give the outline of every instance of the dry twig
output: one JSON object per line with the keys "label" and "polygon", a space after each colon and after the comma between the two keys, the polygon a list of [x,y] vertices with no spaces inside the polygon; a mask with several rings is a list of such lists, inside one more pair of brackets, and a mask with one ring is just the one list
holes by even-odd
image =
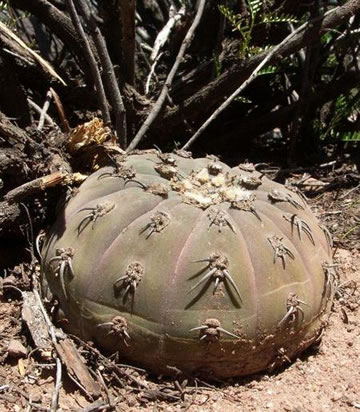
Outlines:
{"label": "dry twig", "polygon": [[54,100],[55,106],[56,108],[61,121],[62,127],[65,132],[68,133],[70,132],[70,127],[65,114],[65,111],[61,102],[60,98],[53,88],[50,88],[50,91]]}
{"label": "dry twig", "polygon": [[51,99],[52,99],[52,95],[51,91],[48,91],[46,97],[42,110],[41,110],[39,122],[37,128],[37,130],[41,131],[44,125],[45,118],[50,105]]}
{"label": "dry twig", "polygon": [[164,85],[160,94],[150,113],[138,132],[132,141],[127,149],[127,152],[134,150],[142,139],[149,128],[159,113],[168,94],[169,89],[186,50],[199,23],[203,13],[206,1],[204,0],[200,0],[200,2],[194,20],[187,33],[183,41],[177,56],[174,64],[168,75]]}
{"label": "dry twig", "polygon": [[[42,113],[44,117],[44,121],[46,121],[50,126],[55,127],[56,125],[50,116],[44,111],[44,107],[42,108],[29,98],[27,98],[27,101],[30,107],[34,109],[41,117]],[[38,130],[40,130],[39,128]]]}
{"label": "dry twig", "polygon": [[73,0],[66,0],[66,4],[72,21],[79,36],[82,42],[84,49],[83,51],[90,68],[95,84],[97,92],[96,94],[98,99],[102,114],[104,123],[109,126],[111,126],[111,121],[107,102],[103,84],[98,66],[96,60],[89,43],[79,17],[76,9],[74,5]]}
{"label": "dry twig", "polygon": [[120,142],[120,146],[125,149],[127,145],[127,135],[126,112],[116,77],[113,66],[108,53],[106,44],[89,7],[83,0],[76,0],[76,3],[82,14],[92,35],[94,43],[100,59],[103,70],[103,75],[108,94],[115,113],[116,123],[116,131]]}
{"label": "dry twig", "polygon": [[66,86],[66,85],[65,81],[61,78],[51,66],[49,63],[38,54],[30,48],[15,34],[3,23],[0,20],[0,32],[2,32],[13,40],[34,58],[43,68],[61,83]]}

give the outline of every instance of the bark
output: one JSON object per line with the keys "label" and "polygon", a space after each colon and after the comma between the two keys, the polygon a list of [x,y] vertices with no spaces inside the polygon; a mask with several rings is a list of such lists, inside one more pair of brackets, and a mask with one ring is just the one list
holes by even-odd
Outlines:
{"label": "bark", "polygon": [[[60,151],[55,147],[51,147],[47,141],[38,143],[23,130],[13,124],[4,114],[0,112],[0,177],[2,186],[0,190],[0,244],[5,247],[3,240],[9,236],[13,239],[23,240],[24,236],[19,229],[19,225],[28,223],[26,215],[19,202],[26,202],[30,207],[32,216],[36,220],[38,226],[46,217],[45,209],[47,205],[39,205],[36,197],[44,193],[46,188],[52,186],[53,181],[59,182],[58,171],[72,172],[68,162],[60,155]],[[57,199],[50,196],[49,204],[54,210]],[[2,246],[0,246],[0,256],[3,252]],[[48,174],[52,177],[43,177]]]}
{"label": "bark", "polygon": [[61,39],[74,56],[78,58],[83,71],[90,79],[89,75],[87,65],[83,57],[83,50],[81,42],[78,41],[78,36],[69,17],[48,1],[46,0],[9,0],[10,5],[21,10],[29,12],[34,15],[54,33]]}
{"label": "bark", "polygon": [[104,20],[104,33],[108,49],[113,63],[119,66],[120,76],[120,82],[134,85],[135,73],[135,0],[126,1],[120,0],[111,0],[100,3]]}
{"label": "bark", "polygon": [[350,90],[358,85],[360,81],[360,73],[356,71],[352,71],[347,73],[337,80],[320,88],[305,100],[300,100],[287,106],[281,107],[279,109],[263,114],[256,112],[249,116],[248,118],[227,124],[226,130],[223,130],[221,140],[223,145],[230,147],[237,145],[242,141],[246,144],[253,136],[257,136],[262,134],[277,127],[281,128],[292,121],[295,114],[300,106],[306,106],[310,112],[315,110],[330,101],[334,99],[341,94],[345,94]]}
{"label": "bark", "polygon": [[12,64],[14,72],[14,76],[16,76],[20,84],[25,86],[29,86],[41,93],[46,91],[53,78],[45,69],[34,60],[33,56],[13,40],[9,38],[4,34],[0,34],[0,55]]}
{"label": "bark", "polygon": [[0,72],[1,70],[0,83],[1,96],[0,103],[0,110],[4,112],[8,116],[15,119],[20,126],[23,127],[29,126],[31,122],[31,117],[24,89],[20,83],[15,69],[15,65],[11,62],[9,58],[3,57],[0,54]]}

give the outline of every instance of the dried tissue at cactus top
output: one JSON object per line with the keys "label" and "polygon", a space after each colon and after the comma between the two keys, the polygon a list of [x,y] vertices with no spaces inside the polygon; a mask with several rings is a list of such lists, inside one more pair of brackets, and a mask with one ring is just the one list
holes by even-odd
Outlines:
{"label": "dried tissue at cactus top", "polygon": [[273,182],[255,170],[252,164],[244,164],[231,168],[214,157],[193,159],[189,152],[179,151],[171,154],[149,151],[119,156],[113,166],[102,168],[87,178],[63,209],[46,237],[42,253],[42,273],[52,293],[58,300],[72,332],[87,340],[92,340],[108,352],[118,351],[123,359],[158,373],[171,374],[177,369],[190,373],[221,377],[244,375],[279,366],[293,358],[319,338],[332,300],[336,277],[331,258],[331,238],[329,232],[319,224],[302,196],[293,189]]}

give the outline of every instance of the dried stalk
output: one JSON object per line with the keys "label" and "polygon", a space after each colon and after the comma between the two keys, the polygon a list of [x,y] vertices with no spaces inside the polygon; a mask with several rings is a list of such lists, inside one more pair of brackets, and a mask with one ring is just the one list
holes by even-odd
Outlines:
{"label": "dried stalk", "polygon": [[50,87],[50,91],[54,100],[55,106],[57,110],[58,114],[60,118],[63,130],[67,133],[69,133],[71,129],[70,128],[69,124],[66,117],[64,108],[62,104],[59,96],[54,89]]}
{"label": "dried stalk", "polygon": [[107,126],[111,126],[111,121],[106,97],[100,73],[96,60],[92,51],[79,17],[76,9],[74,5],[73,0],[66,0],[66,4],[72,21],[84,47],[83,51],[86,59],[90,67],[91,72],[94,80],[98,98],[104,122]]}
{"label": "dried stalk", "polygon": [[44,109],[39,106],[29,98],[27,98],[27,101],[30,107],[36,111],[40,116],[43,114],[44,113],[44,120],[45,121],[51,126],[53,127],[57,126],[49,115],[45,112],[45,114],[44,111]]}
{"label": "dried stalk", "polygon": [[52,397],[51,407],[50,408],[50,412],[56,412],[58,407],[59,392],[62,385],[62,367],[60,359],[58,357],[54,360],[56,360],[56,381]]}
{"label": "dried stalk", "polygon": [[167,78],[160,94],[150,113],[138,132],[132,141],[127,149],[127,152],[134,150],[142,139],[149,128],[158,115],[167,96],[168,92],[178,68],[181,62],[185,52],[199,23],[203,13],[205,6],[206,0],[200,0],[196,15],[193,22],[186,35],[183,41],[173,66],[167,77]]}
{"label": "dried stalk", "polygon": [[48,62],[37,53],[30,48],[15,34],[3,23],[0,20],[0,32],[4,34],[15,42],[28,53],[41,65],[43,69],[65,86],[66,86],[66,82],[60,77]]}
{"label": "dried stalk", "polygon": [[127,145],[127,135],[126,112],[114,70],[106,45],[105,41],[98,27],[94,17],[88,5],[82,0],[75,0],[76,4],[78,7],[87,24],[90,31],[103,68],[103,75],[108,95],[115,114],[116,123],[116,131],[121,147],[125,149]]}
{"label": "dried stalk", "polygon": [[178,21],[184,16],[186,11],[185,6],[182,6],[179,11],[175,13],[175,9],[173,5],[171,5],[169,13],[169,19],[166,24],[158,34],[155,40],[152,52],[150,58],[153,63],[156,60],[160,52],[160,50],[165,44],[169,38],[172,31],[177,21]]}
{"label": "dried stalk", "polygon": [[37,128],[37,130],[41,131],[44,125],[46,115],[49,108],[52,97],[52,95],[51,91],[48,91],[46,97],[43,107],[40,114],[39,122]]}

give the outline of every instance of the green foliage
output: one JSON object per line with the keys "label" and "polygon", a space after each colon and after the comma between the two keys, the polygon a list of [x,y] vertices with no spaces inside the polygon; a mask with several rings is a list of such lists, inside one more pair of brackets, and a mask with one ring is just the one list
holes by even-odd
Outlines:
{"label": "green foliage", "polygon": [[17,20],[20,18],[21,19],[26,17],[29,16],[29,13],[23,12],[19,12],[19,16],[15,15],[12,8],[9,3],[8,0],[4,1],[0,1],[0,21],[7,26],[12,29],[16,29],[17,24]]}
{"label": "green foliage", "polygon": [[278,72],[278,67],[274,66],[272,66],[270,65],[259,71],[258,75],[262,75],[273,74]]}
{"label": "green foliage", "polygon": [[340,94],[334,103],[334,113],[329,123],[326,127],[320,128],[320,138],[323,140],[328,139],[347,142],[360,142],[360,132],[356,131],[348,130],[353,120],[356,119],[360,111],[360,90],[353,90],[349,95]]}
{"label": "green foliage", "polygon": [[255,47],[250,45],[253,37],[253,30],[258,26],[263,24],[286,23],[298,22],[295,17],[282,13],[278,15],[273,11],[264,10],[264,0],[248,0],[248,6],[249,16],[245,17],[239,14],[235,14],[230,8],[224,5],[219,5],[219,10],[230,23],[234,31],[238,31],[241,35],[243,40],[241,45],[240,54],[240,58],[245,58],[259,53],[265,50],[269,46]]}

